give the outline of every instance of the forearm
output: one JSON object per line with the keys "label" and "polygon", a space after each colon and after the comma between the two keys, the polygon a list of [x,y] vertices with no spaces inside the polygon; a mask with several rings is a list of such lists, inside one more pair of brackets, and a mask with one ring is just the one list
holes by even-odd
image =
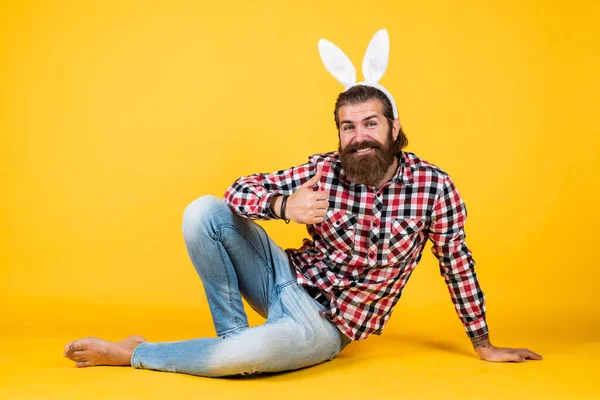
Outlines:
{"label": "forearm", "polygon": [[276,193],[265,188],[260,182],[258,178],[252,176],[250,177],[243,177],[238,179],[228,188],[223,197],[223,201],[229,205],[234,212],[244,217],[255,220],[260,219],[265,220],[275,218],[271,213],[271,199]]}
{"label": "forearm", "polygon": [[254,219],[268,219],[279,218],[281,197],[276,204],[271,204],[274,197],[280,195],[291,195],[309,179],[311,175],[311,165],[305,164],[300,166],[267,174],[255,174],[238,178],[226,191],[223,199],[232,209],[236,213],[247,218]]}
{"label": "forearm", "polygon": [[460,273],[453,274],[445,278],[458,315],[462,322],[466,332],[472,343],[474,349],[482,359],[483,357],[492,346],[489,339],[489,335],[486,317],[485,296],[482,291],[478,282],[472,263],[471,265]]}
{"label": "forearm", "polygon": [[473,268],[473,263],[463,259],[465,261],[460,266],[456,264],[454,268],[448,268],[445,277],[446,284],[457,314],[462,323],[467,334],[471,340],[477,337],[482,337],[488,333],[486,315],[485,296],[479,284],[478,278]]}

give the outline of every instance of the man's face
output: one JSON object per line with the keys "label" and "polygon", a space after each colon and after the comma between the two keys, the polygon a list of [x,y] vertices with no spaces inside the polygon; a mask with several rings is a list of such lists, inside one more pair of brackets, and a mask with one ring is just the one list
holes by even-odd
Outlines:
{"label": "man's face", "polygon": [[382,180],[394,162],[397,151],[395,141],[399,132],[395,120],[393,126],[389,125],[382,112],[383,105],[378,99],[372,99],[363,103],[341,106],[338,113],[340,122],[339,135],[339,151],[341,158],[342,166],[349,177],[359,183],[374,186]]}

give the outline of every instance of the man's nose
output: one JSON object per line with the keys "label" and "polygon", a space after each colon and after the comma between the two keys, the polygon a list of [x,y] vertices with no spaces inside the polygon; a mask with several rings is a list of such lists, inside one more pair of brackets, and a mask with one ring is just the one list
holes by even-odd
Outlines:
{"label": "man's nose", "polygon": [[358,126],[355,130],[355,139],[357,142],[361,142],[366,139],[368,138],[366,129],[362,126]]}

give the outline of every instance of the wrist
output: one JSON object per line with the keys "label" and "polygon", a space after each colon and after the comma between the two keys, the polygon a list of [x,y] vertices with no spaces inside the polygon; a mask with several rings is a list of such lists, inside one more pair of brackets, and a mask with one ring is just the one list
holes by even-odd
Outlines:
{"label": "wrist", "polygon": [[274,217],[279,218],[281,218],[280,214],[280,210],[283,197],[283,195],[277,194],[271,198],[270,203],[270,210]]}
{"label": "wrist", "polygon": [[286,207],[289,196],[284,196],[286,195],[282,196],[280,207],[280,218],[284,220],[286,223],[286,224],[290,222],[290,221],[286,214]]}
{"label": "wrist", "polygon": [[481,356],[487,354],[491,351],[493,351],[494,347],[491,343],[489,339],[489,335],[487,333],[477,337],[471,338],[472,344],[475,351]]}
{"label": "wrist", "polygon": [[495,347],[494,346],[490,344],[488,347],[475,348],[476,353],[481,357],[479,358],[485,358],[485,356],[490,354],[491,353],[495,350]]}

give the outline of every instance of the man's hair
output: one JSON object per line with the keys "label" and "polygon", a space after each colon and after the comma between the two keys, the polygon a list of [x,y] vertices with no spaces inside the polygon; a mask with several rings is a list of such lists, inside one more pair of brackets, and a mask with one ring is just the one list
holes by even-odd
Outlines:
{"label": "man's hair", "polygon": [[[380,101],[383,105],[383,115],[387,120],[390,131],[391,131],[394,118],[392,105],[387,96],[380,90],[371,86],[361,85],[356,85],[346,91],[339,94],[335,105],[334,116],[339,135],[340,122],[339,117],[339,110],[342,106],[349,105],[354,105],[363,103],[369,100],[376,99]],[[399,133],[396,141],[397,147],[397,152],[399,152],[408,145],[408,140],[401,126],[400,125]]]}

